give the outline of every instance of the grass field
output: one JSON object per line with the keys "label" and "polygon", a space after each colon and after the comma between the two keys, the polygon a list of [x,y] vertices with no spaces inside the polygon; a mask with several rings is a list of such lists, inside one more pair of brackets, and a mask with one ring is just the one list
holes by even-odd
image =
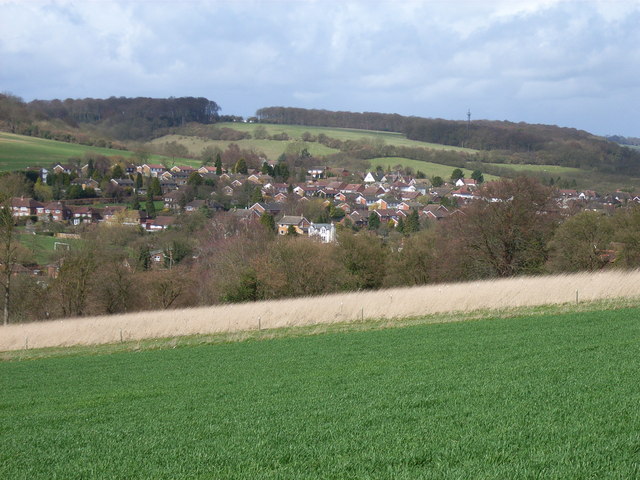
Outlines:
{"label": "grass field", "polygon": [[445,478],[637,478],[640,474],[640,391],[636,382],[640,361],[636,348],[640,339],[639,308],[523,317],[367,331],[102,355],[96,354],[0,363],[0,422],[4,442],[0,454],[0,477],[10,479],[93,478],[131,479],[260,478],[296,479],[305,478]]}
{"label": "grass field", "polygon": [[568,176],[585,173],[585,171],[578,168],[566,167],[555,165],[542,165],[520,164],[509,164],[487,163],[487,165],[503,168],[505,168],[520,172],[521,171],[527,171],[537,173],[547,173],[555,175],[561,175]]}
{"label": "grass field", "polygon": [[[379,166],[386,170],[389,167],[393,168],[394,166],[399,165],[412,168],[414,172],[421,171],[431,178],[434,176],[439,176],[446,180],[450,178],[455,167],[434,163],[398,157],[384,157],[380,158],[375,158],[370,160],[372,170]],[[471,178],[472,170],[461,168],[465,175],[465,178]],[[483,174],[484,180],[495,180],[499,178],[493,175]]]}
{"label": "grass field", "polygon": [[[50,236],[27,234],[20,234],[18,237],[19,242],[31,252],[37,264],[42,265],[50,263],[56,255],[56,243],[61,243],[69,245],[69,248],[76,248],[81,244],[82,240],[72,239],[63,239]],[[58,247],[62,249],[67,247]]]}
{"label": "grass field", "polygon": [[[32,166],[41,166],[46,167],[58,162],[65,163],[72,157],[82,158],[87,152],[110,156],[121,156],[127,158],[133,156],[134,152],[113,149],[94,147],[39,138],[12,134],[0,131],[0,171],[11,171],[26,168]],[[159,155],[152,155],[149,161],[159,163],[168,159]],[[176,163],[183,163],[190,160],[186,159],[179,159]]]}

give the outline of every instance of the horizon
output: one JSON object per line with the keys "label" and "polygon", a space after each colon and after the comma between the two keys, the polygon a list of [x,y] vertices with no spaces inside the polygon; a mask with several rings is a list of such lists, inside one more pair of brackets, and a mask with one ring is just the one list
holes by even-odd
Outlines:
{"label": "horizon", "polygon": [[335,111],[396,113],[400,115],[466,121],[468,109],[475,120],[552,125],[583,130],[599,136],[617,135],[640,137],[633,99],[640,97],[638,51],[632,47],[640,44],[640,0],[626,0],[618,2],[545,0],[443,3],[432,1],[321,2],[313,0],[157,2],[42,0],[27,2],[0,0],[0,55],[3,59],[0,89],[28,101],[74,98],[146,97],[204,97],[219,103],[223,115],[253,116],[260,107],[277,106]]}

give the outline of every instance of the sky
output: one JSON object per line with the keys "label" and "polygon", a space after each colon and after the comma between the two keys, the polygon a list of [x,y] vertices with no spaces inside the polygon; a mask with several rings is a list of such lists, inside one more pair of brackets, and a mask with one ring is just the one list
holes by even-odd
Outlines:
{"label": "sky", "polygon": [[0,92],[15,94],[27,101],[38,99],[193,96],[210,98],[221,106],[221,114],[251,116],[261,107],[278,106],[391,113],[465,121],[470,109],[471,118],[547,124],[578,128],[600,135],[616,134],[640,137],[640,0],[406,1],[290,0],[186,1],[132,0],[124,1],[90,0],[78,1],[0,0]]}

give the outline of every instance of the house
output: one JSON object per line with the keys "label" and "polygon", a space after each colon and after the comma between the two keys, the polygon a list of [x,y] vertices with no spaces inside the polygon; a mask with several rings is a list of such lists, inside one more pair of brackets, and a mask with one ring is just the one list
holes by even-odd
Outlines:
{"label": "house", "polygon": [[64,203],[58,201],[54,202],[51,202],[44,205],[43,215],[42,216],[44,220],[49,220],[58,222],[68,220],[71,216],[71,212]]}
{"label": "house", "polygon": [[336,229],[333,223],[329,224],[325,224],[319,223],[317,224],[312,222],[309,226],[308,232],[309,238],[315,238],[319,239],[323,243],[332,243],[336,241]]}
{"label": "house", "polygon": [[325,177],[326,167],[320,166],[316,166],[309,168],[307,172],[310,176],[317,180]]}
{"label": "house", "polygon": [[82,223],[95,223],[102,219],[101,218],[100,212],[96,209],[92,207],[86,206],[69,206],[70,214],[70,219],[73,225],[78,225]]}
{"label": "house", "polygon": [[340,189],[341,193],[345,194],[352,193],[360,193],[365,190],[365,186],[362,184],[347,184],[342,188]]}
{"label": "house", "polygon": [[99,190],[99,184],[96,180],[89,178],[76,178],[69,183],[72,185],[80,185],[83,191],[87,189],[87,188],[91,188],[95,190]]}
{"label": "house", "polygon": [[113,184],[122,188],[129,188],[133,189],[135,186],[135,182],[132,180],[128,178],[119,178],[117,179],[112,179],[109,181]]}
{"label": "house", "polygon": [[124,213],[127,209],[125,206],[120,205],[116,206],[105,206],[102,210],[101,216],[103,221],[109,223],[118,223],[120,218],[124,215]]}
{"label": "house", "polygon": [[249,210],[254,211],[256,215],[261,216],[265,212],[273,216],[279,215],[283,208],[283,204],[274,202],[272,203],[258,202],[249,207]]}
{"label": "house", "polygon": [[185,205],[185,209],[184,207],[185,212],[190,212],[188,213],[194,212],[202,208],[207,206],[207,204],[205,200],[193,200]]}
{"label": "house", "polygon": [[147,219],[145,223],[145,229],[148,231],[159,231],[164,230],[168,228],[175,223],[176,217],[168,216],[159,216],[154,219]]}
{"label": "house", "polygon": [[165,170],[164,166],[160,164],[144,164],[137,170],[144,175],[152,177],[157,177],[162,174]]}
{"label": "house", "polygon": [[204,175],[211,174],[215,174],[217,170],[216,167],[210,166],[202,166],[197,170],[200,174]]}
{"label": "house", "polygon": [[302,216],[288,216],[284,215],[277,223],[278,229],[278,235],[287,235],[290,227],[293,227],[297,233],[303,235],[307,234],[310,223],[307,219]]}
{"label": "house", "polygon": [[190,174],[196,170],[194,167],[182,165],[175,165],[177,166],[173,166],[170,170],[172,172],[178,173],[179,172]]}
{"label": "house", "polygon": [[71,174],[74,170],[73,166],[57,163],[52,169],[53,173],[55,174],[59,174],[63,173],[66,174]]}
{"label": "house", "polygon": [[456,190],[452,191],[451,194],[453,197],[461,199],[466,201],[478,198],[468,186],[463,186]]}
{"label": "house", "polygon": [[163,195],[164,208],[171,209],[177,209],[179,206],[179,202],[183,195],[183,193],[178,190],[173,190]]}
{"label": "house", "polygon": [[43,205],[31,198],[19,197],[13,197],[11,200],[11,209],[13,217],[22,217],[33,216],[37,215],[37,208]]}
{"label": "house", "polygon": [[420,216],[433,220],[440,220],[449,216],[450,212],[444,205],[431,204],[424,207],[424,209],[420,212]]}

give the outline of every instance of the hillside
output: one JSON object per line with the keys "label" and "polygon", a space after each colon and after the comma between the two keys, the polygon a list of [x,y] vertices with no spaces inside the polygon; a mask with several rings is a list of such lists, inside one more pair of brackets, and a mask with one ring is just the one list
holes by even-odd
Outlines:
{"label": "hillside", "polygon": [[600,173],[640,176],[640,152],[622,146],[618,144],[579,130],[548,125],[534,125],[521,123],[475,120],[470,122],[416,117],[406,117],[398,115],[375,113],[334,112],[330,111],[280,107],[269,107],[258,110],[257,119],[263,123],[350,128],[363,128],[402,133],[409,139],[454,146],[463,146],[488,152],[486,162],[501,163],[558,165],[596,171]]}
{"label": "hillside", "polygon": [[0,474],[4,478],[167,478],[176,479],[215,478],[584,478],[637,478],[637,434],[640,428],[636,372],[640,367],[636,346],[640,339],[636,321],[640,311],[633,309],[527,316],[381,330],[361,331],[105,355],[93,352],[65,357],[0,363],[2,435],[10,439],[1,451]]}

